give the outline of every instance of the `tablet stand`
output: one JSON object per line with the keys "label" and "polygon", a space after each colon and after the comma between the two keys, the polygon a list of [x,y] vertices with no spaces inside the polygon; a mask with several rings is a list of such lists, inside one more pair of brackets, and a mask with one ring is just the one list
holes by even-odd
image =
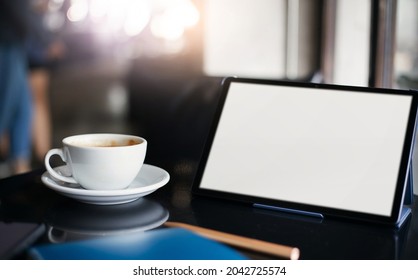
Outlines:
{"label": "tablet stand", "polygon": [[401,212],[399,221],[394,225],[398,228],[401,228],[404,223],[410,215],[412,212],[410,207],[404,206],[403,205]]}
{"label": "tablet stand", "polygon": [[[400,228],[408,218],[412,211],[408,205],[412,205],[414,201],[413,182],[413,175],[412,168],[409,169],[408,175],[404,198],[404,205],[401,210],[399,221],[395,225],[395,227]],[[294,209],[274,206],[254,203],[253,207],[270,210],[283,212],[287,213],[300,215],[317,218],[322,219],[324,218],[323,214],[314,212],[298,210]]]}
{"label": "tablet stand", "polygon": [[270,210],[278,211],[287,213],[294,214],[302,215],[316,218],[323,219],[324,217],[321,213],[306,211],[298,210],[290,208],[279,207],[275,206],[260,204],[255,203],[254,205],[253,203],[253,207],[265,209]]}
{"label": "tablet stand", "polygon": [[408,177],[407,184],[405,192],[404,203],[405,205],[409,205],[413,204],[414,200],[414,190],[413,185],[414,187],[413,180],[412,163],[408,173]]}
{"label": "tablet stand", "polygon": [[407,183],[405,191],[404,200],[404,205],[401,211],[401,213],[399,221],[396,225],[396,227],[400,228],[407,219],[410,214],[411,214],[411,210],[409,206],[407,205],[412,205],[414,201],[413,175],[412,168],[412,162],[411,162],[408,174]]}
{"label": "tablet stand", "polygon": [[[279,207],[275,206],[259,204],[254,203],[253,206],[254,207],[269,210],[277,211],[287,213],[301,215],[309,217],[317,218],[322,220],[324,218],[323,214],[314,212],[304,211],[288,208]],[[403,206],[401,210],[399,221],[395,224],[396,229],[397,228],[401,228],[404,223],[412,212],[409,206]]]}

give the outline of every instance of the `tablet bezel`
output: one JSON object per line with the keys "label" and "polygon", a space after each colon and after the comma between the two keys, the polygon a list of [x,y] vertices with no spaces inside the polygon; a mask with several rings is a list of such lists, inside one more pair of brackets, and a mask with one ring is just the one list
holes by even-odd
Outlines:
{"label": "tablet bezel", "polygon": [[[417,114],[418,97],[417,92],[397,89],[372,88],[364,87],[309,83],[286,81],[256,79],[244,78],[228,77],[223,80],[220,98],[208,135],[197,170],[193,183],[192,190],[193,194],[247,203],[252,205],[257,204],[290,209],[315,213],[319,213],[324,216],[332,216],[364,221],[394,225],[399,222],[402,211],[404,197],[409,173],[413,169],[411,164]],[[395,193],[392,205],[391,216],[383,216],[374,214],[351,211],[292,202],[265,198],[201,188],[200,185],[211,149],[219,122],[221,117],[230,86],[232,82],[244,83],[308,88],[329,90],[348,91],[383,94],[397,94],[410,96],[412,97],[400,163]],[[378,199],[378,193],[376,195],[373,199]]]}

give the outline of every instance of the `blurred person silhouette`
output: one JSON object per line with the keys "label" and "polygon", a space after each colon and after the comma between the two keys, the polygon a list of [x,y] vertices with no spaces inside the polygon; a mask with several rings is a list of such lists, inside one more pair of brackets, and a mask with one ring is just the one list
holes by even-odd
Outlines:
{"label": "blurred person silhouette", "polygon": [[65,51],[64,44],[59,40],[55,38],[55,34],[45,27],[45,16],[48,9],[49,0],[30,0],[29,27],[28,38],[26,44],[28,57],[29,77],[29,82],[32,93],[34,105],[32,132],[34,159],[39,163],[43,162],[44,156],[51,147],[52,137],[49,102],[50,69],[53,64],[64,55]]}
{"label": "blurred person silhouette", "polygon": [[27,59],[25,53],[25,43],[28,25],[28,4],[27,0],[0,0],[0,139],[4,139],[6,134],[9,140],[6,146],[3,146],[2,155],[10,165],[12,173],[21,173],[30,170],[31,152],[31,121],[32,105],[31,96],[28,84],[27,73]]}

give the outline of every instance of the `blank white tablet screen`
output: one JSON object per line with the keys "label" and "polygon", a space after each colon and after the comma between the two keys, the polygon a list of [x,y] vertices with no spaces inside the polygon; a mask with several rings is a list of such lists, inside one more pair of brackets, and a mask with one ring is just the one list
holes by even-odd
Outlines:
{"label": "blank white tablet screen", "polygon": [[402,95],[369,93],[361,92],[232,82],[218,124],[201,182],[200,188],[259,197],[387,216],[391,214],[412,97]]}

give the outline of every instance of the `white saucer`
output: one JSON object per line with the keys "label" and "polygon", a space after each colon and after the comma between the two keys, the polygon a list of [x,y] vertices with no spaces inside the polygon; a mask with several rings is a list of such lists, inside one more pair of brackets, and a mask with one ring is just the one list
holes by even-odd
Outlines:
{"label": "white saucer", "polygon": [[[169,181],[170,177],[169,173],[158,167],[146,164],[144,164],[134,181],[125,189],[119,190],[87,190],[76,184],[65,183],[52,177],[47,171],[41,177],[43,183],[50,188],[64,195],[88,204],[107,205],[121,204],[130,202],[147,195],[155,191],[159,188],[163,186]],[[68,174],[68,170],[67,166],[60,166],[53,169],[59,173]]]}

